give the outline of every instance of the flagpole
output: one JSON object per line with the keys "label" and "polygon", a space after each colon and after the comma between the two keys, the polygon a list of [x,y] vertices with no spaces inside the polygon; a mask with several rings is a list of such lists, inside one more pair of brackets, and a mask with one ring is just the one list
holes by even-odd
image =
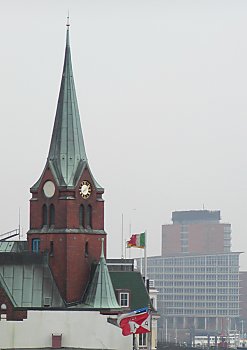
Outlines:
{"label": "flagpole", "polygon": [[122,229],[121,227],[122,231],[121,234],[122,232],[122,254],[121,258],[124,259],[124,216],[122,212]]}
{"label": "flagpole", "polygon": [[145,239],[144,254],[144,273],[145,283],[146,285],[147,277],[147,232],[145,229]]}
{"label": "flagpole", "polygon": [[135,334],[133,334],[134,342],[134,350],[138,350],[139,348],[137,340],[137,335]]}
{"label": "flagpole", "polygon": [[140,266],[140,270],[142,277],[143,275],[143,255],[141,250]]}
{"label": "flagpole", "polygon": [[150,314],[150,333],[148,333],[149,338],[148,347],[149,350],[152,350],[152,313],[151,309],[149,310]]}

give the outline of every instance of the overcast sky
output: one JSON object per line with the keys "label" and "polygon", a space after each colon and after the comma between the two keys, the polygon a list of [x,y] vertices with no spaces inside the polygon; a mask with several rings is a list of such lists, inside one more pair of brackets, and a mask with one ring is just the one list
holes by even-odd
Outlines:
{"label": "overcast sky", "polygon": [[[66,16],[69,8],[71,27],[71,40],[73,67],[85,143],[91,169],[96,179],[105,189],[105,227],[108,234],[108,257],[121,257],[121,217],[124,216],[124,237],[129,238],[130,224],[133,232],[148,231],[148,255],[160,254],[162,224],[171,223],[171,213],[175,210],[203,209],[221,210],[222,222],[231,223],[233,251],[247,251],[247,54],[247,1],[229,0],[158,0],[73,0],[12,1],[0,0],[1,16],[0,95],[1,131],[0,143],[1,155],[1,172],[0,233],[5,232],[18,227],[18,211],[21,207],[21,225],[24,234],[29,228],[29,189],[41,175],[46,161],[53,125],[64,56]],[[247,269],[247,253],[241,256],[241,269]],[[138,250],[131,250],[131,256],[139,256]]]}

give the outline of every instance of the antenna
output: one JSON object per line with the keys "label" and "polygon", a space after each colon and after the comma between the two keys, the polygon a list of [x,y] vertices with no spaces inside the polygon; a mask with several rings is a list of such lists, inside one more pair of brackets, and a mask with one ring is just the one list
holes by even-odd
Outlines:
{"label": "antenna", "polygon": [[19,207],[19,222],[18,226],[19,240],[20,242],[20,237],[21,233],[20,231],[20,227],[21,223],[20,225],[21,221],[21,211]]}
{"label": "antenna", "polygon": [[122,250],[121,259],[124,259],[124,216],[122,212]]}

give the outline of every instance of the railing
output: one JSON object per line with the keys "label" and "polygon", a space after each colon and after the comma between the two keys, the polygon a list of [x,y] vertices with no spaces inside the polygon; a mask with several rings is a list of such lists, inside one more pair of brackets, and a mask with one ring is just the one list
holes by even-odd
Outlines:
{"label": "railing", "polygon": [[3,241],[5,241],[9,239],[14,237],[19,236],[19,240],[20,238],[20,229],[18,228],[13,230],[0,234],[0,242]]}

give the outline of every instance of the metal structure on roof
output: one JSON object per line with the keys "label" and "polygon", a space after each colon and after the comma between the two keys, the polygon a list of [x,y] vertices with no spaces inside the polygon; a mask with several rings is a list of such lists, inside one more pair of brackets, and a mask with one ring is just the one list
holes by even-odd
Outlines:
{"label": "metal structure on roof", "polygon": [[0,241],[0,253],[16,252],[20,252],[27,251],[27,242],[25,241]]}
{"label": "metal structure on roof", "polygon": [[17,227],[19,228],[6,232],[0,234],[0,242],[3,241],[5,241],[14,237],[19,236],[19,240],[20,238],[20,227]]}
{"label": "metal structure on roof", "polygon": [[111,279],[106,262],[104,254],[103,243],[103,238],[102,241],[102,245],[101,256],[89,288],[86,298],[85,302],[86,306],[93,308],[100,309],[116,309],[120,310],[121,308],[118,303],[116,298]]}
{"label": "metal structure on roof", "polygon": [[172,212],[172,219],[173,223],[188,223],[207,222],[216,222],[218,223],[221,219],[220,214],[220,210],[216,210],[212,211],[202,209],[204,210],[196,210],[180,211],[176,211]]}
{"label": "metal structure on roof", "polygon": [[0,242],[0,253],[3,252],[9,252],[13,251],[14,246],[15,242],[11,241],[2,241],[4,242]]}
{"label": "metal structure on roof", "polygon": [[[49,167],[58,185],[69,188],[75,187],[83,170],[87,167],[91,173],[88,163],[85,149],[81,125],[78,105],[72,68],[71,53],[69,35],[69,21],[67,24],[66,41],[65,56],[59,95],[54,125],[47,162],[44,171]],[[36,190],[39,186],[42,178],[43,173],[40,178],[30,190]],[[96,188],[101,190],[101,187],[92,176],[93,181]]]}

